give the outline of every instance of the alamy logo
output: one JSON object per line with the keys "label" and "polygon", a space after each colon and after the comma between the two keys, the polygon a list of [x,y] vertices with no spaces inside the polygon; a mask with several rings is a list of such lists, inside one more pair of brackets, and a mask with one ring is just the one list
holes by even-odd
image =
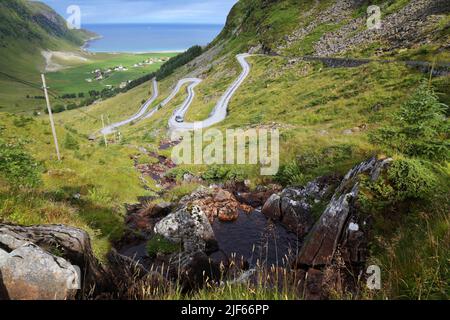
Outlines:
{"label": "alamy logo", "polygon": [[261,175],[267,176],[277,174],[279,167],[279,130],[255,129],[244,130],[240,129],[227,129],[224,135],[219,129],[210,129],[206,130],[199,129],[192,131],[177,131],[172,134],[172,141],[181,140],[180,144],[174,147],[172,153],[172,160],[179,165],[184,164],[205,165],[231,165],[235,164],[240,165],[248,164],[253,165],[260,165],[261,169]]}
{"label": "alamy logo", "polygon": [[67,18],[67,27],[71,30],[77,29],[81,29],[81,8],[77,5],[71,5],[67,8],[66,13],[71,15]]}
{"label": "alamy logo", "polygon": [[381,269],[379,266],[375,265],[370,265],[365,273],[369,275],[367,279],[367,285],[368,289],[373,290],[380,290],[381,288]]}
{"label": "alamy logo", "polygon": [[367,28],[370,30],[377,29],[375,30],[381,29],[382,25],[381,18],[381,11],[380,7],[375,5],[372,5],[368,7],[367,12],[368,16],[367,23]]}

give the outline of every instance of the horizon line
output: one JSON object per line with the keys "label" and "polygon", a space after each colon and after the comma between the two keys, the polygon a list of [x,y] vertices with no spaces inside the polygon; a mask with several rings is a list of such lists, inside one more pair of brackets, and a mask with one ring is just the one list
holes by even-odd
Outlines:
{"label": "horizon line", "polygon": [[224,23],[201,23],[181,22],[96,22],[94,23],[84,23],[81,25],[118,25],[122,24],[135,25],[199,25],[218,26],[223,26],[226,24]]}

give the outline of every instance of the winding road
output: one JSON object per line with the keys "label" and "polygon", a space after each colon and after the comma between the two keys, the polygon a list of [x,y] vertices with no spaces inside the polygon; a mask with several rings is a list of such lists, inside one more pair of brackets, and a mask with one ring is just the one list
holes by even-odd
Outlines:
{"label": "winding road", "polygon": [[191,130],[195,129],[206,128],[218,123],[226,119],[228,106],[231,99],[250,73],[250,65],[245,59],[251,55],[246,53],[235,56],[243,69],[239,76],[227,90],[219,100],[208,118],[203,121],[188,123],[181,121],[185,116],[195,97],[195,87],[202,82],[202,79],[196,78],[189,78],[181,79],[168,97],[152,110],[147,112],[150,107],[158,97],[158,87],[156,79],[153,79],[153,95],[141,108],[138,113],[127,119],[117,123],[108,126],[101,130],[101,133],[106,135],[112,133],[118,128],[133,122],[150,118],[160,109],[172,101],[184,85],[189,84],[187,88],[188,96],[179,108],[176,109],[169,121],[169,127],[173,130]]}
{"label": "winding road", "polygon": [[195,96],[194,88],[201,82],[201,79],[191,79],[192,84],[187,88],[188,96],[181,106],[181,107],[176,110],[169,121],[169,127],[173,130],[189,130],[206,128],[221,122],[226,119],[228,106],[231,99],[236,92],[250,73],[250,66],[246,60],[246,58],[250,56],[249,54],[238,54],[236,57],[243,69],[240,75],[221,97],[214,108],[209,117],[205,120],[197,122],[178,122],[177,119],[184,119],[185,115],[189,108]]}
{"label": "winding road", "polygon": [[[120,122],[115,123],[106,127],[101,130],[101,134],[108,135],[106,134],[111,134],[118,128],[138,120],[145,115],[145,114],[149,108],[154,102],[158,97],[159,93],[158,92],[158,87],[156,79],[152,80],[153,89],[153,93],[151,98],[145,102],[137,113],[131,117],[127,119]],[[157,111],[153,110],[154,111],[153,113]]]}

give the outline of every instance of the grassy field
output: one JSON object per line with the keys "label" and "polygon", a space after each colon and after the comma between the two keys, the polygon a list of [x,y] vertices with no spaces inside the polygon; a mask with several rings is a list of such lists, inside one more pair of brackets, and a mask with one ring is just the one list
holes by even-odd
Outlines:
{"label": "grassy field", "polygon": [[57,161],[49,123],[45,117],[35,118],[1,113],[0,118],[2,139],[19,143],[23,143],[24,147],[38,162],[42,172],[42,185],[35,190],[22,192],[10,188],[0,180],[0,220],[27,225],[31,224],[62,223],[81,227],[89,231],[92,236],[96,252],[100,258],[107,252],[110,242],[117,239],[121,236],[123,228],[124,203],[135,203],[137,196],[150,195],[143,187],[129,155],[140,153],[134,145],[113,145],[107,148],[99,146],[96,142],[89,143],[86,137],[67,124],[57,122],[57,133],[63,161]]}
{"label": "grassy field", "polygon": [[[79,102],[78,94],[83,93],[86,98],[90,90],[101,91],[109,86],[118,87],[121,83],[138,78],[159,69],[163,62],[157,61],[162,58],[166,59],[175,55],[177,53],[120,54],[97,53],[97,54],[86,53],[72,46],[62,43],[58,46],[58,51],[63,51],[71,52],[87,61],[54,59],[56,63],[60,65],[65,69],[55,72],[46,73],[47,83],[53,93],[59,96],[66,94],[77,94],[77,99],[66,99],[62,101],[52,101],[52,104],[67,104]],[[31,114],[35,111],[42,112],[45,108],[45,100],[33,98],[43,96],[40,74],[45,68],[45,60],[41,53],[34,50],[27,50],[25,45],[19,42],[7,48],[0,48],[1,59],[0,64],[1,71],[0,78],[0,112],[9,112],[27,114]],[[95,76],[90,72],[97,69],[105,70],[120,65],[126,67],[128,71],[113,71],[108,78],[100,81],[94,80]],[[150,58],[157,62],[137,68],[132,66]],[[86,82],[89,78],[93,79],[92,83]]]}
{"label": "grassy field", "polygon": [[[137,54],[119,54],[98,53],[94,54],[84,55],[89,60],[81,65],[72,67],[68,69],[50,73],[47,76],[49,84],[52,84],[52,89],[61,94],[68,93],[77,93],[82,92],[86,93],[91,90],[101,90],[110,85],[117,88],[122,82],[135,79],[155,71],[159,69],[163,62],[156,62],[150,65],[146,65],[139,67],[134,67],[135,64],[141,63],[148,59],[167,59],[177,54],[175,53],[159,53]],[[121,65],[129,70],[125,71],[113,71],[109,77],[99,81],[94,80],[95,76],[92,72],[97,69],[105,70],[109,68],[112,69]],[[91,83],[87,82],[86,79],[93,79]]]}

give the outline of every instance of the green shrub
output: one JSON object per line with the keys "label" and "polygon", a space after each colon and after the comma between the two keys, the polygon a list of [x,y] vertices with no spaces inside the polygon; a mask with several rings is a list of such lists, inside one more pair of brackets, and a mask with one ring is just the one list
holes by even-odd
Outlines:
{"label": "green shrub", "polygon": [[396,196],[398,200],[427,198],[430,193],[434,190],[437,184],[437,180],[433,171],[429,169],[431,165],[416,159],[408,159],[399,159],[393,162],[388,171],[387,177],[392,186],[393,190],[395,190]]}
{"label": "green shrub", "polygon": [[73,150],[79,150],[79,144],[75,137],[69,133],[67,133],[64,140],[64,146],[66,149]]}
{"label": "green shrub", "polygon": [[307,151],[298,156],[295,160],[280,166],[280,169],[275,177],[275,180],[283,185],[302,185],[321,174],[326,174],[330,172],[330,170],[334,170],[349,161],[353,161],[354,157],[354,146],[347,144],[342,144],[338,145],[325,147],[318,151]]}
{"label": "green shrub", "polygon": [[11,143],[0,140],[0,176],[15,187],[36,187],[41,182],[40,177],[40,172],[38,164],[33,157],[23,150],[23,145],[21,144]]}
{"label": "green shrub", "polygon": [[187,174],[194,175],[189,169],[181,167],[177,167],[168,171],[165,175],[166,177],[174,179],[178,181],[183,180],[184,175]]}
{"label": "green shrub", "polygon": [[440,161],[447,161],[450,157],[450,144],[448,139],[449,127],[448,122],[445,116],[446,106],[440,103],[433,89],[429,87],[426,83],[422,83],[410,101],[406,102],[394,116],[394,120],[392,124],[381,128],[370,136],[372,142],[386,147],[391,151],[395,151],[411,157],[417,157],[425,159]]}
{"label": "green shrub", "polygon": [[361,176],[360,193],[358,197],[358,203],[363,212],[371,214],[383,212],[389,210],[408,200],[428,200],[437,186],[437,177],[431,168],[432,164],[416,159],[401,158],[394,161],[389,168],[384,176],[375,181],[366,176]]}
{"label": "green shrub", "polygon": [[301,185],[305,183],[305,176],[300,165],[299,166],[299,162],[295,160],[287,164],[281,165],[280,169],[275,177],[276,181],[284,185]]}
{"label": "green shrub", "polygon": [[14,126],[18,127],[19,128],[25,127],[28,124],[34,121],[33,118],[22,116],[21,116],[17,118],[14,118],[13,122]]}
{"label": "green shrub", "polygon": [[237,167],[221,165],[222,166],[216,165],[208,167],[208,168],[202,175],[202,179],[210,181],[223,181],[227,180],[244,181],[246,177],[246,174],[244,169]]}
{"label": "green shrub", "polygon": [[147,251],[149,255],[153,257],[157,255],[158,253],[165,254],[169,254],[177,252],[180,250],[180,245],[172,242],[160,235],[155,235],[152,239],[148,241],[147,246]]}

